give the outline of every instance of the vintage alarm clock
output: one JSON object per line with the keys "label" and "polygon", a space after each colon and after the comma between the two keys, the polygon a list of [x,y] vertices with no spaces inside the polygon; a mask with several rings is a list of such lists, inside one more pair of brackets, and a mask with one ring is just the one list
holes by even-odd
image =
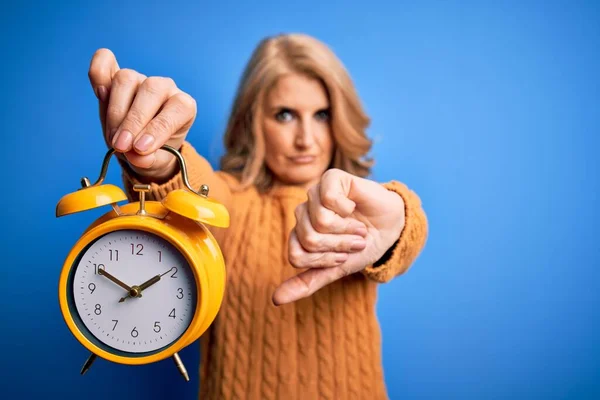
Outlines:
{"label": "vintage alarm clock", "polygon": [[93,184],[84,176],[80,189],[63,197],[56,206],[57,217],[110,205],[112,209],[98,218],[86,229],[67,255],[59,280],[59,301],[62,314],[67,326],[75,337],[91,354],[84,364],[80,374],[85,373],[97,357],[116,363],[138,365],[155,362],[172,357],[183,378],[190,380],[178,352],[198,339],[214,320],[221,305],[225,289],[226,269],[220,247],[206,225],[229,227],[229,214],[225,206],[208,196],[209,187],[203,184],[198,192],[190,186],[184,159],[176,149],[166,145],[161,148],[174,154],[178,160],[185,188],[171,191],[161,202],[145,200],[145,195],[150,189],[150,185],[136,185],[133,189],[139,193],[139,202],[117,203],[128,199],[125,194],[117,185],[103,184],[114,149],[109,149],[104,158],[99,179]]}

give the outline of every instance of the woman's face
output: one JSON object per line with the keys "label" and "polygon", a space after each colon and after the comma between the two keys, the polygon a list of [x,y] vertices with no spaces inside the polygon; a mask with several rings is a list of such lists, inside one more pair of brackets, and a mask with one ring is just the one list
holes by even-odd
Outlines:
{"label": "woman's face", "polygon": [[329,103],[327,93],[320,81],[300,74],[291,74],[280,78],[275,86],[266,94],[263,125],[266,151],[265,162],[275,176],[275,185],[287,184],[303,186],[307,188],[317,183],[330,164],[334,145],[331,133]]}

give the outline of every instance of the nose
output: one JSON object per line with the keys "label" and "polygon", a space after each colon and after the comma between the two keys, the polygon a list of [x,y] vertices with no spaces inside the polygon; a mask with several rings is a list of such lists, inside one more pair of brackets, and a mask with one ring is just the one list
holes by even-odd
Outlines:
{"label": "nose", "polygon": [[295,145],[301,148],[309,148],[313,145],[314,141],[314,128],[311,123],[311,121],[303,120],[298,126],[295,139]]}

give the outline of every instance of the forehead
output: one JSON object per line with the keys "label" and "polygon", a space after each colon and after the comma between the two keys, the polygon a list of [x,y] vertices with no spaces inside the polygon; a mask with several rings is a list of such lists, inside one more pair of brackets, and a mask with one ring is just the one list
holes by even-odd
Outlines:
{"label": "forehead", "polygon": [[329,103],[326,89],[320,81],[314,78],[298,74],[293,74],[282,76],[267,94],[267,104],[271,107],[286,107],[296,109],[319,109],[328,107]]}

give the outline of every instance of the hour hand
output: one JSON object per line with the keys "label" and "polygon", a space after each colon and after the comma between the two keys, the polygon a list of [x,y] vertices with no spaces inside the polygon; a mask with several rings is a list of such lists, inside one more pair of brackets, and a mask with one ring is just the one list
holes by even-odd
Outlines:
{"label": "hour hand", "polygon": [[132,297],[142,297],[142,291],[153,285],[162,279],[160,278],[165,275],[177,267],[172,267],[166,272],[159,275],[154,276],[138,286],[139,285],[134,285],[129,291],[128,295],[120,299],[119,302],[124,302],[127,298]]}
{"label": "hour hand", "polygon": [[160,280],[160,275],[156,275],[140,285],[134,285],[129,291],[128,295],[120,299],[119,302],[124,302],[127,298],[132,297],[142,297],[142,291]]}
{"label": "hour hand", "polygon": [[127,285],[103,269],[98,269],[98,274],[104,276],[121,287],[128,291],[131,291],[131,287]]}

